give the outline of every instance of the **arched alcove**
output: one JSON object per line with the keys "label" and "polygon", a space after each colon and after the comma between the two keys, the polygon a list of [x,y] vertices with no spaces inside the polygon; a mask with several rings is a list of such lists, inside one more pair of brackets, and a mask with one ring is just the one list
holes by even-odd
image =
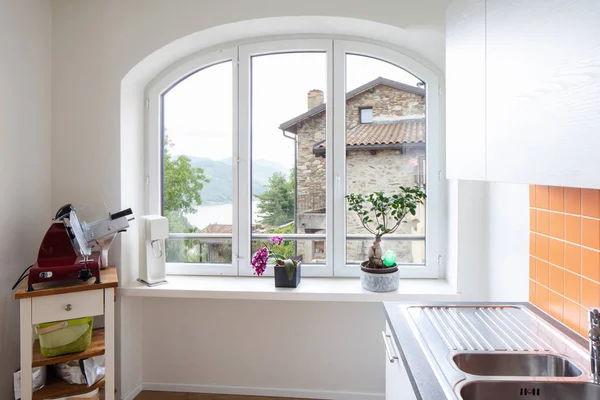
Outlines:
{"label": "arched alcove", "polygon": [[[121,160],[121,202],[145,214],[148,209],[146,196],[145,155],[146,98],[145,93],[148,86],[171,66],[197,53],[219,48],[231,43],[237,44],[267,39],[271,40],[280,38],[309,37],[345,38],[382,45],[401,52],[442,77],[444,39],[441,32],[425,27],[413,27],[401,28],[376,22],[351,18],[306,16],[308,17],[282,17],[248,20],[219,26],[194,33],[176,40],[150,54],[133,67],[121,81],[121,122],[120,126]],[[137,276],[140,246],[137,235],[127,235],[122,238],[123,244],[121,253],[122,277],[125,282],[134,280]]]}

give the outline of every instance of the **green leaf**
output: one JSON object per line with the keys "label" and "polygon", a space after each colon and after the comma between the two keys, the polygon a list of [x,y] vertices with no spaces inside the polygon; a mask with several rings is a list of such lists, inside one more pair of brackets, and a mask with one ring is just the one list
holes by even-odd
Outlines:
{"label": "green leaf", "polygon": [[283,261],[283,265],[285,269],[288,280],[288,281],[292,281],[294,277],[294,270],[296,267],[296,262],[290,259],[284,259],[286,260],[281,260]]}

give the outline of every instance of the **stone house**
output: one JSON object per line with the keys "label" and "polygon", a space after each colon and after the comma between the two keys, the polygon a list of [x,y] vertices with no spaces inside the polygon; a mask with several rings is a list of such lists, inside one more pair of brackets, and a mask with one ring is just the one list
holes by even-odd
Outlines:
{"label": "stone house", "polygon": [[[346,153],[347,193],[360,193],[365,194],[375,191],[394,193],[400,185],[411,186],[418,184],[425,187],[425,89],[380,77],[346,93]],[[280,125],[286,136],[294,135],[296,142],[296,233],[325,233],[326,223],[326,197],[325,160],[327,155],[326,130],[326,111],[323,92],[319,90],[311,90],[308,94],[308,111]],[[424,242],[383,241],[382,250],[393,249],[398,257],[398,262],[411,263],[424,263]],[[299,240],[297,252],[307,262],[318,262],[324,260],[326,248],[323,240]],[[347,261],[353,263],[365,260],[372,240],[347,240]],[[421,222],[413,225],[403,224],[397,233],[424,233],[425,214],[422,208],[417,216]],[[369,234],[362,226],[356,215],[347,212],[347,234]]]}

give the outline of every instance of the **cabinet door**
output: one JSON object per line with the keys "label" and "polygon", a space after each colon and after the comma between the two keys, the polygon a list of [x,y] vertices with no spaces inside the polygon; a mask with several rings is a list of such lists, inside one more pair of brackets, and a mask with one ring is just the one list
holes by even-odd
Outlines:
{"label": "cabinet door", "polygon": [[487,160],[487,180],[544,184],[561,186],[600,187],[600,91],[600,0],[487,0],[486,18],[487,88],[486,104]]}
{"label": "cabinet door", "polygon": [[[403,364],[399,356],[399,352],[395,344],[389,325],[386,322],[386,331],[384,337],[386,349],[386,392],[385,396],[386,400],[417,400]],[[393,362],[390,359],[390,357],[397,357],[396,359],[392,358]]]}
{"label": "cabinet door", "polygon": [[447,169],[446,174],[448,178],[482,180],[486,178],[485,155],[486,157],[485,125],[485,0],[454,0],[447,9],[446,22],[446,96],[447,118],[446,129]]}

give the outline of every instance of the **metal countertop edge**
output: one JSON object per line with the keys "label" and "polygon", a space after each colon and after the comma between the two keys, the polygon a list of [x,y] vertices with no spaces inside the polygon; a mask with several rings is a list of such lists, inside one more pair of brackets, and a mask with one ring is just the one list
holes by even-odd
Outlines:
{"label": "metal countertop edge", "polygon": [[587,348],[588,341],[531,303],[523,302],[406,302],[388,301],[383,302],[386,318],[389,324],[402,361],[416,396],[418,400],[446,400],[447,398],[426,356],[402,313],[398,311],[398,306],[442,306],[446,305],[459,306],[523,306],[535,314],[582,347]]}

